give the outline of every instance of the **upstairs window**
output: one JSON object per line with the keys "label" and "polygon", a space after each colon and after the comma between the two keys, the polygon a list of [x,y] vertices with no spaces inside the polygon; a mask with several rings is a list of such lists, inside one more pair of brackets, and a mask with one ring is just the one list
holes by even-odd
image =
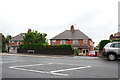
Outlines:
{"label": "upstairs window", "polygon": [[52,43],[53,45],[56,44],[56,40],[52,40]]}
{"label": "upstairs window", "polygon": [[65,44],[65,40],[60,40],[60,44]]}
{"label": "upstairs window", "polygon": [[83,40],[84,45],[85,44],[88,44],[88,40]]}
{"label": "upstairs window", "polygon": [[20,45],[20,41],[19,42],[18,40],[17,45]]}
{"label": "upstairs window", "polygon": [[14,44],[14,41],[12,41],[12,44]]}
{"label": "upstairs window", "polygon": [[73,40],[73,44],[78,44],[78,40]]}

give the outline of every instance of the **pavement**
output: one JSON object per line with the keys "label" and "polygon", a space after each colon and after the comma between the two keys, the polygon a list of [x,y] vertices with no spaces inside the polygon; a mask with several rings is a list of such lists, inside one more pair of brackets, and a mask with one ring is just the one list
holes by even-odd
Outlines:
{"label": "pavement", "polygon": [[99,55],[98,57],[86,56],[78,56],[64,55],[46,55],[34,54],[30,54],[16,53],[3,53],[1,54],[0,55],[1,56],[6,56],[6,55],[10,56],[14,55],[15,56],[24,56],[28,57],[26,56],[31,57],[45,57],[54,58],[58,58],[71,59],[75,59],[88,60],[94,60],[99,59]]}

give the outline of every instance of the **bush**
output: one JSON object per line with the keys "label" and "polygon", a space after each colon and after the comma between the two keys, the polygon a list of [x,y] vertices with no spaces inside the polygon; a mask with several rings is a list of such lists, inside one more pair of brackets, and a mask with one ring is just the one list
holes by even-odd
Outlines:
{"label": "bush", "polygon": [[39,44],[26,44],[28,45],[24,44],[19,46],[21,47],[19,48],[24,49],[40,49],[44,48],[44,46]]}
{"label": "bush", "polygon": [[19,48],[24,49],[42,49],[55,48],[57,49],[58,48],[71,49],[72,49],[72,46],[70,45],[47,45],[35,44],[24,44],[19,46],[21,47]]}
{"label": "bush", "polygon": [[78,49],[74,49],[74,55],[78,55],[79,54],[79,50]]}
{"label": "bush", "polygon": [[120,41],[120,39],[114,39],[116,40],[111,40],[111,42],[113,42]]}
{"label": "bush", "polygon": [[80,53],[77,55],[84,56],[84,53]]}
{"label": "bush", "polygon": [[112,41],[108,40],[102,40],[99,45],[99,50],[103,50],[104,46],[108,43]]}

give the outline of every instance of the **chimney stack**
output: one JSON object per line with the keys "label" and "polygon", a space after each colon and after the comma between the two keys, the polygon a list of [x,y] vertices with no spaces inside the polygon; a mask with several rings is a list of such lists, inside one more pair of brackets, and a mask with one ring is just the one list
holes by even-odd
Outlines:
{"label": "chimney stack", "polygon": [[28,32],[31,32],[33,30],[29,29],[28,28]]}
{"label": "chimney stack", "polygon": [[74,29],[74,25],[71,26],[71,30],[73,33]]}

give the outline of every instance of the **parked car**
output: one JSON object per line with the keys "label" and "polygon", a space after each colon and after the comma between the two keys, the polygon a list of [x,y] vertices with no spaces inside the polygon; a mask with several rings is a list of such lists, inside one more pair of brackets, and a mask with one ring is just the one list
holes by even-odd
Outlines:
{"label": "parked car", "polygon": [[88,54],[88,56],[97,56],[97,52],[95,51],[90,51]]}
{"label": "parked car", "polygon": [[108,60],[112,61],[116,59],[120,56],[120,42],[113,42],[106,44],[106,45],[103,50],[103,55],[107,57],[108,59]]}

